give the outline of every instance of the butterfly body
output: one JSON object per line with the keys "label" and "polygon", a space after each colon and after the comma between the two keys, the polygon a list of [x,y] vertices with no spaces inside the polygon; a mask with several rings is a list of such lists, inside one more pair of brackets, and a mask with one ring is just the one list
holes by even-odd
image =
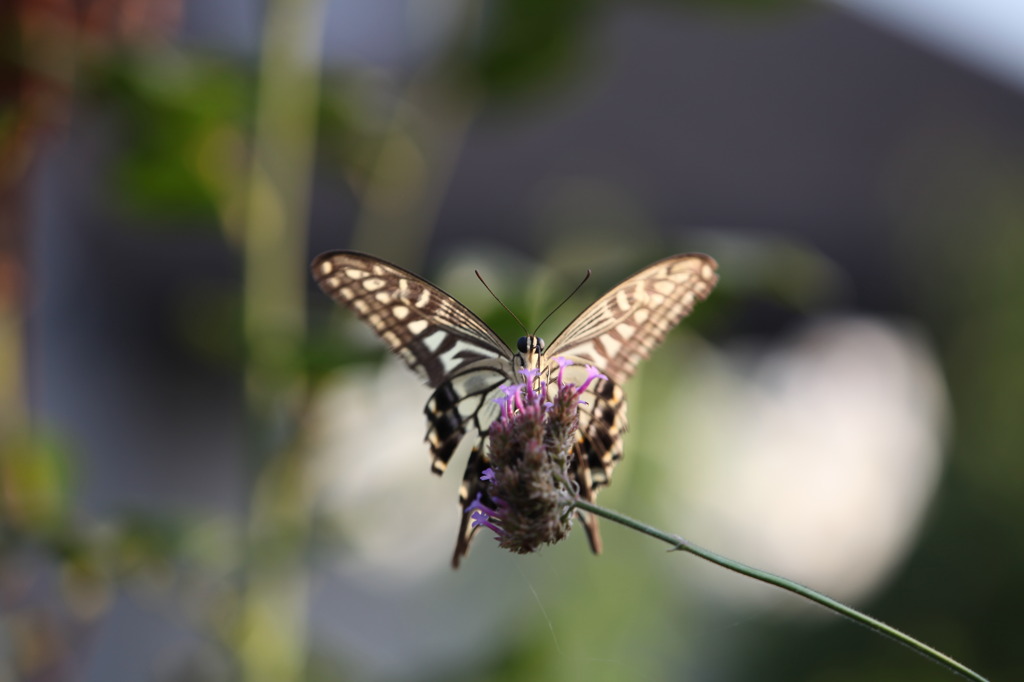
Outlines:
{"label": "butterfly body", "polygon": [[[313,275],[321,289],[338,302],[353,310],[390,348],[434,390],[425,407],[433,472],[443,474],[456,448],[471,429],[479,435],[469,458],[459,496],[464,509],[481,490],[480,477],[490,462],[484,445],[490,424],[498,417],[500,386],[524,382],[520,369],[534,369],[545,382],[560,368],[553,358],[564,357],[574,363],[565,369],[566,380],[582,386],[590,364],[607,377],[590,383],[582,395],[573,469],[580,496],[592,501],[598,488],[608,484],[613,467],[622,455],[622,434],[627,428],[625,395],[620,385],[634,373],[636,366],[695,305],[709,294],[717,279],[715,260],[701,254],[685,254],[663,259],[626,279],[581,313],[547,348],[538,336],[528,335],[519,339],[514,353],[488,326],[453,297],[414,274],[373,256],[347,251],[325,252],[312,262]],[[475,531],[464,514],[453,561],[455,567],[468,550]],[[582,517],[593,550],[600,553],[601,545],[596,518]]]}

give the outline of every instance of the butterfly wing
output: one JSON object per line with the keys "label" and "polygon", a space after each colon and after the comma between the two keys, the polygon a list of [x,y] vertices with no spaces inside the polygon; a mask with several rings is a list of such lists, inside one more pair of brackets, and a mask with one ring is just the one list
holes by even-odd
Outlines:
{"label": "butterfly wing", "polygon": [[[473,500],[480,489],[480,475],[489,464],[482,440],[498,413],[498,406],[494,401],[500,385],[519,381],[512,373],[512,351],[486,324],[453,297],[418,276],[383,260],[358,252],[336,251],[317,256],[311,267],[316,282],[327,295],[351,310],[388,344],[391,350],[435,389],[425,408],[429,424],[427,436],[431,448],[433,472],[443,474],[452,455],[471,426],[481,435],[470,456],[460,491],[460,498],[464,508]],[[464,515],[453,564],[466,554],[475,529],[469,526],[468,516]]]}
{"label": "butterfly wing", "polygon": [[497,360],[511,363],[512,353],[504,342],[481,320],[453,297],[416,275],[383,260],[357,252],[337,251],[319,255],[311,265],[316,282],[324,292],[336,301],[352,310],[403,360],[433,388],[438,388],[444,381],[479,362]]}
{"label": "butterfly wing", "polygon": [[621,384],[632,375],[639,361],[646,358],[676,324],[691,312],[697,302],[706,298],[717,281],[717,264],[711,257],[701,254],[682,254],[663,259],[634,274],[613,288],[573,320],[549,346],[545,353],[549,357],[566,356],[582,363],[596,366],[613,381]]}
{"label": "butterfly wing", "polygon": [[[597,488],[608,483],[614,465],[622,457],[622,434],[627,427],[625,395],[620,385],[633,374],[638,363],[663,341],[668,332],[690,313],[697,302],[706,298],[717,281],[717,264],[711,257],[701,254],[681,254],[661,260],[636,273],[612,289],[574,319],[546,350],[545,358],[567,357],[577,364],[567,368],[569,381],[579,384],[586,377],[584,365],[592,365],[606,375],[608,379],[593,381],[581,399],[587,404],[580,406],[576,474],[582,495],[593,502]],[[599,552],[601,544],[596,518],[583,517],[594,552]]]}

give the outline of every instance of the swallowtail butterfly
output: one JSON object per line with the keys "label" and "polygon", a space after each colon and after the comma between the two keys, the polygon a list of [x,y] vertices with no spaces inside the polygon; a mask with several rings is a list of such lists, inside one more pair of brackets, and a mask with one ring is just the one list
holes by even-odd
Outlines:
{"label": "swallowtail butterfly", "polygon": [[[632,375],[636,367],[693,308],[696,302],[707,297],[717,281],[715,260],[703,254],[682,254],[660,260],[624,280],[576,317],[547,348],[538,336],[521,337],[514,352],[480,319],[450,295],[416,275],[379,258],[351,251],[336,251],[319,255],[310,266],[318,286],[333,299],[356,313],[411,368],[434,390],[425,408],[433,471],[441,475],[463,437],[472,429],[478,439],[469,457],[459,495],[464,510],[476,497],[482,473],[490,464],[484,444],[490,424],[498,417],[499,386],[523,382],[520,368],[539,368],[542,380],[559,367],[551,360],[562,355],[575,363],[566,369],[566,380],[582,386],[587,365],[593,365],[608,378],[593,381],[582,397],[573,471],[581,496],[593,502],[598,488],[608,484],[614,464],[622,457],[622,434],[627,428],[625,395],[620,385]],[[477,530],[464,513],[452,564],[457,568]],[[596,518],[580,513],[593,551],[598,554],[602,547]]]}

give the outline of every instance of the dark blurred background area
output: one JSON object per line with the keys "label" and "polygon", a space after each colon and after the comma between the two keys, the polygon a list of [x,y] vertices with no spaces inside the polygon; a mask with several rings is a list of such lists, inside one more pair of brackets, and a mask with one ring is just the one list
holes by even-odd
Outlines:
{"label": "dark blurred background area", "polygon": [[839,597],[996,679],[1021,679],[1024,446],[1024,11],[999,2],[674,0],[638,3],[573,0],[18,0],[0,5],[0,681],[680,679],[684,680],[952,680],[952,674],[863,628],[604,523],[605,554],[594,558],[580,536],[527,558],[501,553],[482,537],[457,573],[448,564],[458,527],[460,458],[443,479],[430,475],[422,407],[430,392],[312,285],[307,263],[319,251],[358,248],[420,273],[463,301],[511,342],[521,332],[472,275],[474,268],[531,328],[592,268],[593,279],[541,332],[550,339],[579,310],[642,265],[680,251],[706,251],[720,262],[720,285],[628,384],[631,427],[624,460],[600,502],[708,547]]}

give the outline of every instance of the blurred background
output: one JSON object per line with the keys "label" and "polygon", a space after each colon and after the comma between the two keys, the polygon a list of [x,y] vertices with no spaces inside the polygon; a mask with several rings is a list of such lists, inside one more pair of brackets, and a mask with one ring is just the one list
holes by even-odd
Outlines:
{"label": "blurred background", "polygon": [[720,261],[720,285],[628,384],[631,424],[624,460],[598,501],[731,557],[791,577],[866,610],[995,679],[1024,679],[1020,609],[1024,602],[1024,462],[1024,8],[997,0],[685,0],[636,3],[575,0],[14,0],[0,7],[0,680],[168,681],[247,680],[933,680],[953,677],[911,652],[824,611],[605,523],[605,554],[592,557],[581,534],[526,558],[501,552],[482,536],[458,572],[448,567],[459,521],[460,461],[441,479],[430,474],[422,407],[430,392],[311,284],[307,262],[320,250],[359,248],[422,274],[461,299],[511,342],[520,332],[474,278],[473,269],[532,327],[592,268],[595,276],[541,333],[550,339],[579,310],[632,271],[673,252],[704,251]]}

